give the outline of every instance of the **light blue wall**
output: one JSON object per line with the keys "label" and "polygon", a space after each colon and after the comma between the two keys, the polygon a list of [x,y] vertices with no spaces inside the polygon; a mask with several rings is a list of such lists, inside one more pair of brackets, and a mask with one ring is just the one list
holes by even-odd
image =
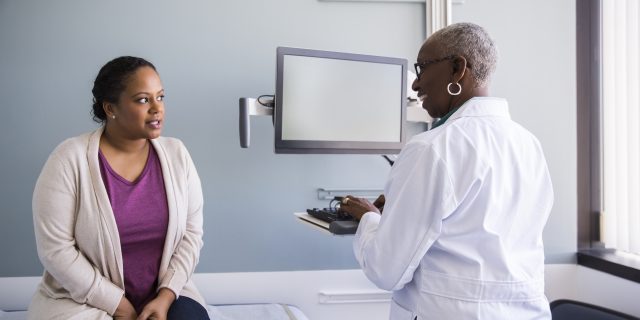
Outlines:
{"label": "light blue wall", "polygon": [[[166,89],[167,120],[164,135],[180,137],[188,147],[200,172],[205,198],[205,242],[197,272],[209,272],[357,268],[351,249],[351,238],[327,236],[295,221],[292,212],[327,204],[316,199],[317,187],[358,188],[382,188],[389,168],[381,157],[369,155],[273,155],[273,130],[269,119],[252,119],[252,148],[239,149],[237,133],[237,99],[274,93],[275,49],[279,45],[400,57],[413,61],[424,37],[424,5],[416,3],[323,2],[315,0],[159,1],[69,1],[0,1],[0,139],[0,265],[0,276],[38,275],[43,271],[36,254],[31,215],[31,195],[38,173],[51,150],[64,139],[97,128],[90,119],[91,87],[98,69],[108,60],[124,54],[146,57],[157,66]],[[549,257],[568,255],[575,247],[575,98],[573,36],[575,31],[573,1],[521,1],[526,11],[507,1],[470,1],[454,7],[454,19],[484,22],[501,46],[502,59],[495,83],[495,92],[512,100],[514,117],[537,134],[546,148],[558,198],[545,237]],[[534,17],[549,15],[548,9],[554,12],[550,27]],[[501,5],[515,14],[499,14]]]}
{"label": "light blue wall", "polygon": [[492,84],[493,94],[508,98],[512,118],[526,127],[538,137],[545,152],[554,188],[555,198],[554,205],[543,234],[547,263],[574,262],[577,245],[577,175],[576,72],[576,33],[575,0],[520,1],[502,0],[468,0],[462,5],[454,7],[453,22],[464,21],[475,22],[485,27],[497,44],[500,54],[498,67]]}

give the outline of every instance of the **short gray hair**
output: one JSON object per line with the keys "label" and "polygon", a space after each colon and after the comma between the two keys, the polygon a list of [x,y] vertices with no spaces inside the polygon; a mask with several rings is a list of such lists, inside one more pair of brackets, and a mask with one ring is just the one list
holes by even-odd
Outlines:
{"label": "short gray hair", "polygon": [[444,56],[459,55],[465,57],[471,66],[472,75],[476,83],[477,87],[485,87],[488,83],[492,74],[496,67],[498,56],[497,48],[487,32],[481,27],[472,23],[456,23],[439,30],[432,34],[427,41],[433,41],[442,49]]}

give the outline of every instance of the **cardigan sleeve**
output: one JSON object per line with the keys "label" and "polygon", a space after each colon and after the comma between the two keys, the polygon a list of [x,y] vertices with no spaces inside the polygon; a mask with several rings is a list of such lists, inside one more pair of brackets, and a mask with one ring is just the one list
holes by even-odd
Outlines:
{"label": "cardigan sleeve", "polygon": [[182,143],[180,143],[182,152],[184,152],[185,173],[186,175],[187,208],[186,227],[184,234],[178,241],[177,245],[170,259],[167,271],[161,279],[159,284],[158,289],[165,287],[173,291],[177,298],[184,287],[191,277],[199,260],[200,251],[203,245],[203,196],[201,186],[201,182],[193,162],[188,152]]}
{"label": "cardigan sleeve", "polygon": [[78,303],[87,304],[103,310],[112,315],[115,311],[123,295],[124,291],[101,274],[98,268],[89,261],[77,247],[74,232],[76,225],[77,206],[79,194],[78,177],[78,171],[73,169],[72,161],[63,161],[60,156],[60,150],[56,151],[48,159],[36,183],[32,201],[33,216],[37,250],[39,258],[45,269],[69,294],[72,299]]}

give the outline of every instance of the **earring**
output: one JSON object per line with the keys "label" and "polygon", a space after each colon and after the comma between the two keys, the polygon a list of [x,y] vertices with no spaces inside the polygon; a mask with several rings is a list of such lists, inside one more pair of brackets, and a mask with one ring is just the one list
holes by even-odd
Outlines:
{"label": "earring", "polygon": [[117,117],[114,115],[111,116],[113,120],[114,119]]}
{"label": "earring", "polygon": [[447,90],[449,94],[455,96],[460,94],[462,90],[462,88],[460,84],[459,83],[455,83],[456,86],[457,84],[458,90],[458,91],[454,93],[454,92],[451,91],[451,85],[454,83],[449,83],[447,87]]}

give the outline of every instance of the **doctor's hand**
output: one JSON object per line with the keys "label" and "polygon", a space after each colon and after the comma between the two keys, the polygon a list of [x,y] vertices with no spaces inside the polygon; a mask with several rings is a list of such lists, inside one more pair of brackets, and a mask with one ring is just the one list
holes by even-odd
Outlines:
{"label": "doctor's hand", "polygon": [[380,213],[379,209],[375,205],[371,203],[367,200],[362,198],[358,198],[348,195],[342,199],[340,207],[342,211],[347,213],[355,219],[359,221],[364,214],[368,212],[373,212]]}
{"label": "doctor's hand", "polygon": [[382,193],[373,203],[373,204],[377,209],[378,207],[379,212],[382,214],[385,203],[385,197]]}

